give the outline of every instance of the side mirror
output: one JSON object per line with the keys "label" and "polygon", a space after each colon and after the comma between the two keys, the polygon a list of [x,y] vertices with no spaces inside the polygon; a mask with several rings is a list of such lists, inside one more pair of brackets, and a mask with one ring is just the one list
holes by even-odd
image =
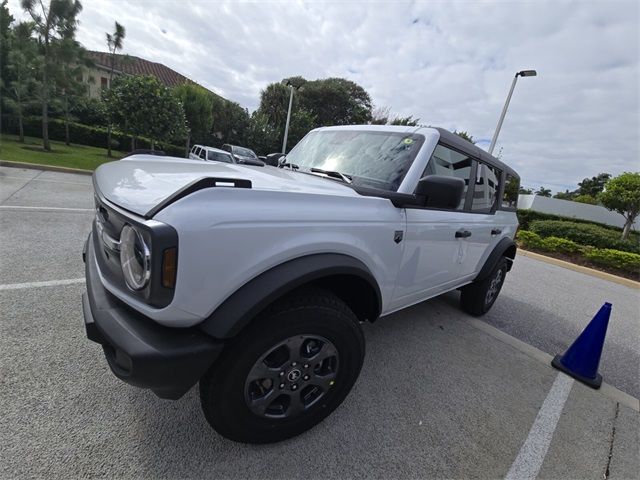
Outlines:
{"label": "side mirror", "polygon": [[436,175],[429,175],[420,179],[414,195],[423,201],[423,205],[429,207],[447,209],[456,209],[460,203],[464,194],[465,183],[463,179],[448,176]]}

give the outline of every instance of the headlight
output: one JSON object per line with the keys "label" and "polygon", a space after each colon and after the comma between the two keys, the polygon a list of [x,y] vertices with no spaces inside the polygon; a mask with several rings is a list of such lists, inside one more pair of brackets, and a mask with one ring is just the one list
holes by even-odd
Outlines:
{"label": "headlight", "polygon": [[121,231],[120,240],[120,261],[125,280],[128,286],[134,290],[140,290],[146,286],[149,281],[151,273],[150,251],[143,238],[139,232],[133,227],[129,225],[125,225]]}

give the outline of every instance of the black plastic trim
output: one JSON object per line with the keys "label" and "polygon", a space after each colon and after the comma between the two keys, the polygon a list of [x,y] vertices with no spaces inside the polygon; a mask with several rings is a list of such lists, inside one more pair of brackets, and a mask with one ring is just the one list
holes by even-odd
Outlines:
{"label": "black plastic trim", "polygon": [[89,240],[87,247],[85,268],[87,285],[87,290],[82,299],[86,334],[89,339],[102,345],[110,368],[117,377],[134,386],[150,389],[161,398],[178,399],[192,387],[208,369],[222,351],[223,343],[213,339],[195,327],[182,329],[164,327],[127,306],[104,288],[100,280],[95,261],[93,242]]}
{"label": "black plastic trim", "polygon": [[[511,248],[517,249],[517,246],[514,241],[504,236],[498,243],[488,257],[479,273],[473,281],[480,281],[488,277],[508,249]],[[513,262],[509,262],[508,270],[510,270]]]}
{"label": "black plastic trim", "polygon": [[[379,316],[382,303],[380,288],[372,274],[362,262],[352,257],[339,254],[314,254],[289,261],[275,267],[251,280],[225,300],[200,326],[203,331],[215,338],[223,339],[233,337],[259,313],[275,300],[298,287],[316,280],[337,275],[348,275],[358,277],[368,283],[375,293],[376,302],[368,319],[373,321]],[[342,293],[348,296],[348,291]]]}
{"label": "black plastic trim", "polygon": [[[228,187],[231,183],[233,188],[252,188],[252,184],[250,180],[245,179],[209,177],[204,177],[206,178],[197,179],[178,190],[151,209],[143,216],[147,219],[150,219],[162,210],[171,204],[199,190],[216,187]],[[227,184],[225,185],[218,185],[220,184]]]}

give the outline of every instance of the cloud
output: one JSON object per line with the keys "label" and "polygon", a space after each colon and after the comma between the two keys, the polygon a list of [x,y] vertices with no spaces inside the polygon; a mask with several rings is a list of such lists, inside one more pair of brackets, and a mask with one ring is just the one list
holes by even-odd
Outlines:
{"label": "cloud", "polygon": [[[294,1],[289,2],[229,3],[198,1],[133,2],[95,0],[85,1],[77,38],[89,49],[105,50],[104,35],[116,20],[127,28],[124,52],[166,64],[190,78],[252,110],[258,106],[260,90],[270,83],[295,74],[310,79],[341,76],[358,82],[369,91],[376,105],[389,106],[396,115],[420,117],[422,123],[469,131],[487,149],[514,73],[520,69],[537,68],[539,77],[519,79],[496,149],[522,176],[525,186],[544,185],[558,191],[574,187],[581,179],[604,171],[616,174],[626,170],[640,170],[639,123],[639,5],[634,2],[468,2],[326,3]],[[20,16],[19,1],[9,1],[13,15]]]}

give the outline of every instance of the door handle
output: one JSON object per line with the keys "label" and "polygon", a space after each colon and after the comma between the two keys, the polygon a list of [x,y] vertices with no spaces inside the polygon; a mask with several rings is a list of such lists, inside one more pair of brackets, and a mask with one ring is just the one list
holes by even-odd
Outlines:
{"label": "door handle", "polygon": [[455,232],[455,238],[467,238],[471,236],[472,234],[470,231],[466,230],[459,230]]}
{"label": "door handle", "polygon": [[500,229],[492,229],[491,231],[491,235],[500,235],[502,232],[502,230]]}

